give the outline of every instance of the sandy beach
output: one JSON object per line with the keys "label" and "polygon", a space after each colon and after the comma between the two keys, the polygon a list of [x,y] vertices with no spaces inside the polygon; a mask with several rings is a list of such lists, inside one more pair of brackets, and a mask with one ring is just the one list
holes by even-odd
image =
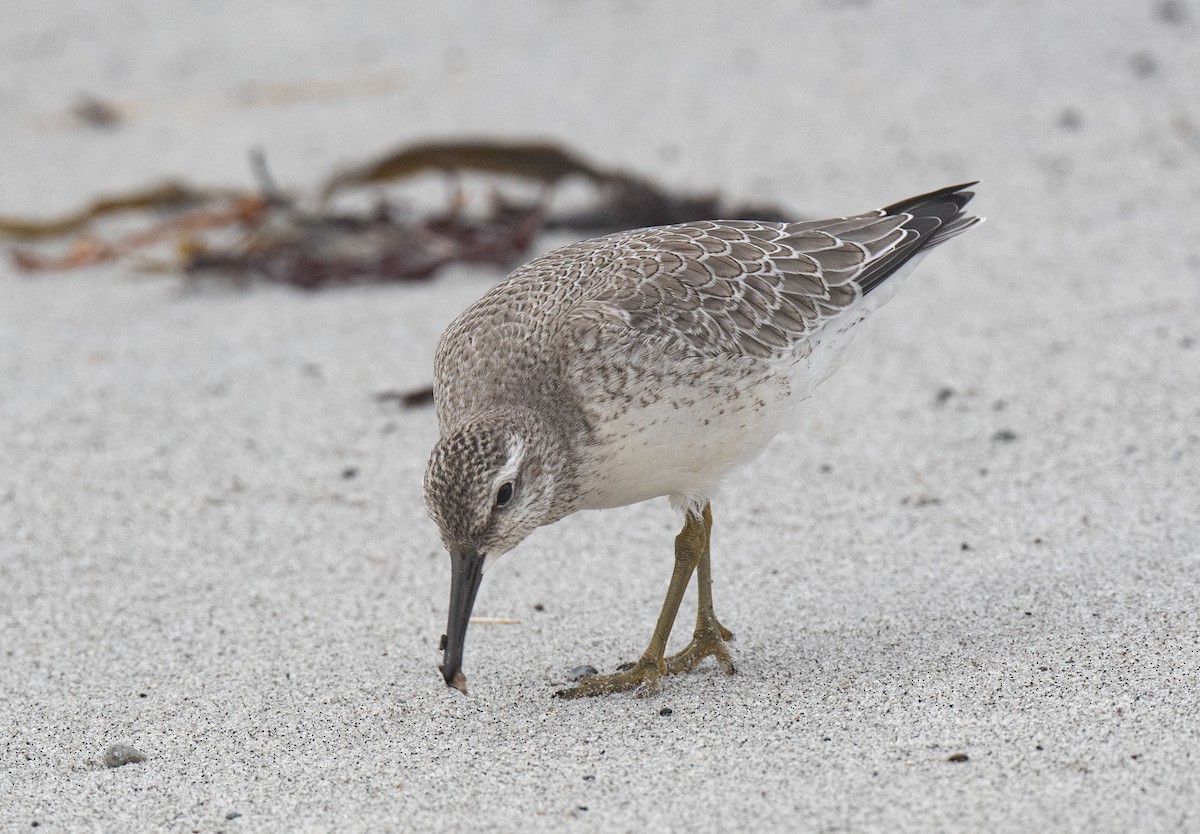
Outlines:
{"label": "sandy beach", "polygon": [[[468,698],[445,686],[437,671],[449,584],[449,561],[421,502],[421,476],[438,431],[432,408],[404,410],[374,394],[428,385],[439,332],[502,274],[487,267],[452,267],[430,282],[308,291],[141,274],[126,261],[62,273],[24,274],[0,256],[0,831],[448,831],[1179,832],[1200,830],[1200,104],[1200,3],[1047,4],[997,1],[708,3],[165,3],[8,0],[0,12],[0,215],[54,216],[102,194],[175,178],[252,189],[248,149],[263,147],[280,183],[311,191],[329,171],[414,140],[464,136],[549,139],[678,189],[787,206],[800,218],[851,214],[952,183],[981,180],[972,208],[989,221],[932,254],[858,339],[854,355],[759,461],[732,476],[714,507],[714,591],[719,616],[736,634],[732,678],[710,666],[666,680],[660,695],[563,702],[550,696],[581,663],[608,670],[642,651],[667,584],[678,518],[665,500],[574,516],[538,532],[487,573],[474,613],[516,622],[474,624],[467,647]],[[123,121],[105,130],[78,125],[66,114],[82,93],[116,102]],[[106,768],[106,748],[132,745],[145,761]],[[428,178],[416,198],[442,199],[443,183]],[[688,638],[690,595],[672,646]],[[543,235],[536,252],[570,239]]]}

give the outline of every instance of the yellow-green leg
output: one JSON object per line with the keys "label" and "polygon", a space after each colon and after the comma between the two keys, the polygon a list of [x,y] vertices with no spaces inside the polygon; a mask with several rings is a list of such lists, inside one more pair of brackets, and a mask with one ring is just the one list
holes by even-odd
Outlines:
{"label": "yellow-green leg", "polygon": [[704,549],[697,567],[698,589],[698,600],[696,624],[692,640],[683,650],[665,659],[665,673],[673,674],[689,670],[697,665],[706,657],[713,656],[725,674],[733,674],[735,670],[725,643],[734,637],[716,618],[713,609],[710,548],[712,520],[710,504],[706,504],[703,513],[705,529]]}
{"label": "yellow-green leg", "polygon": [[665,649],[679,606],[691,577],[706,552],[711,516],[706,507],[703,520],[690,512],[686,514],[684,526],[675,539],[675,563],[669,587],[650,642],[640,658],[629,668],[615,673],[588,677],[577,686],[556,692],[557,697],[570,698],[592,696],[640,688],[640,694],[651,695],[657,691],[660,676],[665,670]]}

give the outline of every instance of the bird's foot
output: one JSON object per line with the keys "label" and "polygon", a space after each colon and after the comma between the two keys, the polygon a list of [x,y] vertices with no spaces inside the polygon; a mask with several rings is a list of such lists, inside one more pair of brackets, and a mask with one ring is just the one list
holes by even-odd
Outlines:
{"label": "bird's foot", "polygon": [[677,653],[666,658],[664,673],[675,674],[692,669],[707,657],[713,657],[724,674],[732,675],[735,671],[730,655],[725,644],[733,638],[732,633],[713,617],[709,617],[706,621],[698,624],[691,641],[686,647]]}
{"label": "bird's foot", "polygon": [[644,656],[636,662],[616,673],[585,677],[577,686],[557,691],[555,697],[570,699],[595,696],[619,692],[634,690],[639,697],[648,697],[657,694],[661,672],[659,664],[662,661]]}

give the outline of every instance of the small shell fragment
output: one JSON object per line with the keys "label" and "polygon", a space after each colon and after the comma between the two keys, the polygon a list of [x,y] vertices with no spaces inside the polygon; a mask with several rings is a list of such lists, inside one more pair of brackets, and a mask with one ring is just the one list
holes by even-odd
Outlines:
{"label": "small shell fragment", "polygon": [[598,670],[594,667],[590,665],[581,665],[571,669],[568,673],[568,679],[573,682],[577,682],[585,678],[594,676],[598,674]]}
{"label": "small shell fragment", "polygon": [[122,744],[115,744],[108,747],[104,752],[102,760],[105,767],[112,768],[119,767],[127,764],[144,762],[146,758],[145,754],[130,745]]}

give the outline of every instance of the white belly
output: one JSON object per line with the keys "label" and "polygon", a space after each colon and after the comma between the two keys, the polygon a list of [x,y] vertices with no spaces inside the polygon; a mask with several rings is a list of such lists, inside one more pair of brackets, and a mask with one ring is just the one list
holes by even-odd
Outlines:
{"label": "white belly", "polygon": [[730,470],[755,458],[785,424],[791,386],[786,374],[738,389],[737,396],[721,395],[715,388],[698,397],[695,386],[676,386],[654,403],[638,406],[604,420],[597,428],[596,441],[583,470],[591,472],[584,484],[583,509],[598,509],[626,505],[667,494],[676,508],[702,506]]}

